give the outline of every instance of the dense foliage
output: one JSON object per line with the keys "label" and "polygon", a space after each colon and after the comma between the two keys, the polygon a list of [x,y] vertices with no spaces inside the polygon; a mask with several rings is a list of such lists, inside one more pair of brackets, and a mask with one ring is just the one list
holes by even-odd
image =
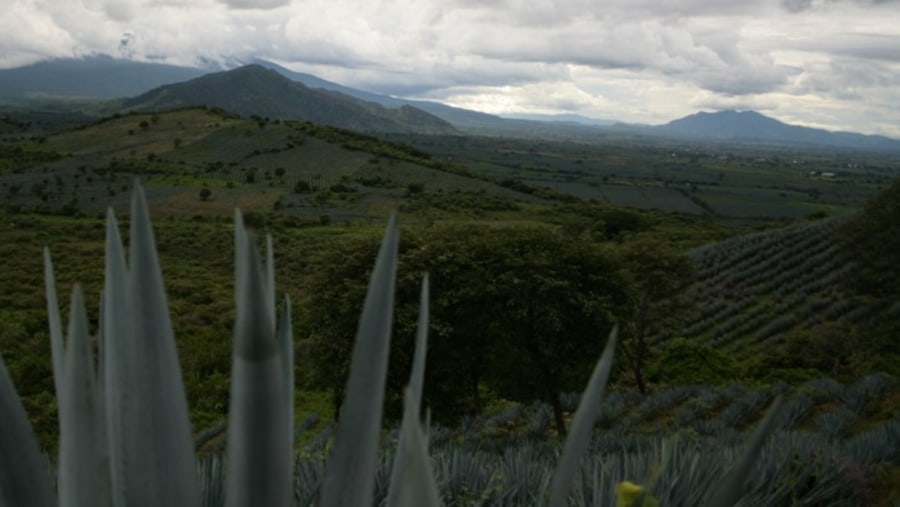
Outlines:
{"label": "dense foliage", "polygon": [[[400,269],[397,309],[398,338],[392,346],[397,373],[390,378],[393,391],[399,393],[410,358],[403,351],[408,350],[417,301],[417,273],[429,272],[432,283],[431,365],[425,395],[439,417],[481,412],[487,399],[495,397],[524,401],[542,397],[553,407],[557,429],[564,431],[559,393],[579,388],[602,344],[598,330],[608,329],[616,319],[639,319],[642,328],[628,328],[622,348],[644,356],[629,367],[640,374],[650,354],[644,336],[665,321],[664,301],[674,296],[690,277],[689,261],[656,243],[637,242],[633,245],[599,244],[584,236],[570,236],[553,227],[512,227],[465,225],[436,226],[410,230],[401,244]],[[375,248],[373,240],[364,240],[345,245],[338,255],[329,253],[318,263],[323,267],[311,278],[309,296],[309,365],[316,384],[334,390],[339,401],[355,324],[354,314],[361,305],[367,262]]]}

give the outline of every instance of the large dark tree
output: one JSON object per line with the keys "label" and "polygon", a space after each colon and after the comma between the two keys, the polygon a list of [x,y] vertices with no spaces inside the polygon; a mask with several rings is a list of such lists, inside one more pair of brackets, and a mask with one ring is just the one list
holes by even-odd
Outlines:
{"label": "large dark tree", "polygon": [[856,290],[878,297],[893,297],[900,294],[900,179],[898,179],[866,203],[863,210],[848,221],[841,229],[841,238],[847,258],[856,264],[858,269],[853,272],[852,282]]}
{"label": "large dark tree", "polygon": [[[625,303],[625,278],[616,255],[588,241],[569,237],[549,228],[460,225],[403,231],[389,389],[398,394],[408,374],[418,297],[418,284],[423,272],[429,272],[432,287],[430,340],[425,399],[438,416],[481,411],[484,390],[512,399],[527,401],[542,397],[552,404],[558,428],[564,433],[559,393],[568,390],[580,390],[600,352],[618,310]],[[376,247],[375,242],[367,240],[344,245],[325,263],[310,290],[309,351],[314,381],[331,389],[340,397],[366,280]]]}
{"label": "large dark tree", "polygon": [[694,279],[694,267],[690,259],[660,241],[645,239],[631,240],[621,247],[626,272],[629,280],[628,291],[627,319],[622,325],[622,356],[640,392],[647,394],[646,372],[653,350],[649,340],[654,336],[676,328],[676,324],[682,322],[690,309],[690,304],[679,296]]}

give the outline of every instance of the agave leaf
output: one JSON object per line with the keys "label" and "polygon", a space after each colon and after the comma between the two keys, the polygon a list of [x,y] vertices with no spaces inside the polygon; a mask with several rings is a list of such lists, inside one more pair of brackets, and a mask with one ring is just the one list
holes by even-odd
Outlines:
{"label": "agave leaf", "polygon": [[783,395],[779,394],[773,401],[762,421],[757,425],[743,454],[726,474],[721,479],[718,486],[709,497],[707,507],[732,507],[742,496],[746,479],[752,468],[765,442],[772,432],[776,423],[776,416],[783,401]]}
{"label": "agave leaf", "polygon": [[52,507],[56,505],[56,496],[47,469],[46,461],[42,455],[27,415],[12,382],[4,362],[0,356],[0,458],[0,506],[5,507],[27,506],[32,507]]}
{"label": "agave leaf", "polygon": [[[408,387],[405,393],[404,417],[401,426],[398,448],[394,458],[389,485],[388,506],[402,504],[400,499],[409,494],[408,490],[414,487],[405,481],[422,479],[410,478],[408,469],[411,465],[406,461],[410,459],[410,453],[418,452],[409,447],[419,444],[415,440],[414,431],[425,433],[419,427],[418,420],[420,402],[423,390],[429,319],[428,309],[429,293],[429,283],[427,273],[423,278],[420,299],[420,306],[414,355]],[[407,412],[411,412],[415,430],[408,427],[407,418]],[[423,434],[423,447],[427,456],[427,436]]]}
{"label": "agave leaf", "polygon": [[111,505],[109,474],[110,470],[106,451],[107,445],[102,400],[97,386],[82,292],[77,284],[73,290],[64,367],[63,383],[59,405],[60,427],[59,477],[60,506],[102,507]]}
{"label": "agave leaf", "polygon": [[274,328],[276,324],[276,311],[275,307],[276,297],[275,285],[274,266],[273,244],[271,235],[266,234],[266,240],[265,283],[266,305],[270,313],[271,326]]}
{"label": "agave leaf", "polygon": [[108,208],[107,216],[105,254],[105,278],[102,305],[101,333],[102,339],[101,348],[104,397],[107,420],[108,444],[113,505],[125,506],[125,480],[129,457],[126,451],[124,438],[125,434],[126,414],[134,411],[135,400],[131,394],[134,378],[131,373],[134,356],[130,354],[132,337],[129,327],[130,313],[127,288],[129,275],[126,267],[123,248],[114,212]]}
{"label": "agave leaf", "polygon": [[291,301],[287,293],[284,298],[283,309],[276,333],[276,338],[279,348],[279,353],[282,365],[282,372],[284,376],[285,398],[287,409],[287,418],[292,436],[293,435],[294,417],[294,350],[292,325]]}
{"label": "agave leaf", "polygon": [[55,388],[57,399],[60,399],[61,389],[61,380],[63,373],[63,340],[62,331],[52,259],[49,250],[46,246],[43,251],[44,262],[45,288],[46,292],[49,329]]}
{"label": "agave leaf", "polygon": [[411,388],[406,388],[405,393],[405,407],[394,465],[386,503],[387,507],[436,507],[441,505],[435,479],[427,449],[427,442],[419,422],[419,409]]}
{"label": "agave leaf", "polygon": [[350,365],[350,374],[336,434],[335,444],[327,463],[320,501],[320,507],[346,506],[351,507],[371,505],[377,464],[377,453],[389,351],[399,234],[397,229],[396,218],[391,216],[384,236],[370,281],[356,337]]}
{"label": "agave leaf", "polygon": [[563,451],[551,482],[549,505],[553,507],[562,507],[567,505],[567,497],[573,480],[576,474],[584,452],[590,441],[594,424],[598,415],[601,401],[611,369],[618,333],[618,326],[612,329],[605,348],[593,372],[574,416],[569,434],[564,445]]}
{"label": "agave leaf", "polygon": [[[183,383],[148,211],[142,188],[136,181],[132,198],[130,239],[131,245],[131,268],[124,277],[114,241],[107,280],[105,319],[104,328],[113,332],[104,334],[107,347],[107,396],[115,406],[109,406],[111,448],[114,495],[115,502],[125,501],[129,506],[172,505],[197,506],[200,502],[196,463]],[[117,360],[123,360],[124,364],[116,364]],[[116,297],[124,292],[124,298]]]}
{"label": "agave leaf", "polygon": [[236,317],[230,399],[227,450],[228,460],[225,497],[227,506],[262,505],[276,507],[288,507],[292,501],[292,436],[285,401],[285,376],[283,372],[283,355],[277,342],[271,318],[272,312],[266,279],[262,273],[258,253],[239,221],[236,225],[236,233],[245,243],[236,247],[236,263],[240,282],[236,287],[237,313]]}
{"label": "agave leaf", "polygon": [[423,278],[421,286],[419,313],[417,324],[417,331],[415,348],[409,383],[410,389],[416,406],[421,407],[427,351],[427,345],[429,322],[429,278],[427,272]]}

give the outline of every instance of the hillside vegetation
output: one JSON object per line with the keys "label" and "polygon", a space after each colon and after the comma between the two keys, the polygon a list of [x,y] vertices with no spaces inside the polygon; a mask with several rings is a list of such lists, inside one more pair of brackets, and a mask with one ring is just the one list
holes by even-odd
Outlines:
{"label": "hillside vegetation", "polygon": [[[715,188],[720,159],[708,153],[678,164],[659,146],[643,159],[631,144],[617,154],[595,145],[579,165],[572,157],[580,147],[538,143],[533,154],[523,141],[438,138],[410,145],[327,126],[236,115],[217,109],[193,108],[161,113],[119,115],[73,130],[35,137],[11,121],[0,145],[0,262],[0,350],[44,447],[54,449],[57,429],[41,262],[44,245],[54,254],[60,294],[81,281],[87,296],[91,330],[96,332],[103,252],[103,212],[111,205],[127,224],[126,201],[134,176],[142,179],[155,221],[158,246],[194,429],[214,427],[228,410],[230,334],[234,324],[232,214],[240,206],[250,229],[274,235],[279,291],[291,295],[297,351],[297,421],[310,421],[310,478],[329,441],[325,426],[341,402],[345,368],[384,218],[395,211],[403,224],[396,298],[396,335],[386,397],[388,418],[397,416],[409,364],[421,272],[430,272],[433,283],[432,345],[424,399],[447,434],[435,433],[435,442],[460,443],[435,455],[498,467],[497,456],[532,456],[536,468],[521,472],[533,483],[545,475],[542,458],[553,450],[533,443],[566,433],[574,391],[580,388],[599,350],[602,332],[618,320],[623,337],[612,381],[617,393],[601,426],[632,455],[701,458],[722,449],[732,449],[775,392],[791,392],[781,429],[814,433],[793,439],[800,465],[773,451],[772,477],[833,477],[838,488],[831,498],[850,498],[889,486],[898,459],[888,451],[896,441],[899,307],[897,301],[897,181],[857,213],[853,203],[878,187],[890,174],[881,161],[840,177],[859,184],[841,195],[837,181],[818,179],[808,181],[840,201],[842,217],[799,221],[789,226],[754,232],[702,207],[689,190],[668,187],[664,179],[698,167],[706,182],[681,184]],[[597,179],[616,166],[615,186],[654,185],[657,197],[673,191],[705,212],[699,214],[639,210],[577,197],[562,184],[568,176]],[[466,477],[486,496],[499,487],[522,492],[522,482],[480,476],[473,467],[445,472],[442,487],[453,490],[452,477]],[[722,173],[752,189],[759,162],[743,159]],[[653,436],[661,428],[684,431],[687,448]],[[846,459],[877,477],[861,480],[837,464]],[[550,174],[557,185],[534,184],[537,173]],[[758,178],[785,174],[783,161]],[[612,444],[598,439],[594,450],[604,453]],[[582,168],[585,163],[604,167],[598,174]],[[445,151],[452,142],[460,144],[452,158]],[[649,474],[651,459],[636,472]],[[495,445],[493,458],[479,454]]]}

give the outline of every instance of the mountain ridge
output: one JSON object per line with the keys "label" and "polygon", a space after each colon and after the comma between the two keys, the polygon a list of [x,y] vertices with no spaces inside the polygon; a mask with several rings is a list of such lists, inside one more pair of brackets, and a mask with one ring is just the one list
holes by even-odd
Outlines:
{"label": "mountain ridge", "polygon": [[303,84],[289,79],[275,71],[256,64],[251,64],[231,70],[207,74],[188,81],[161,86],[141,95],[123,101],[121,106],[127,110],[143,111],[202,105],[218,107],[240,115],[302,120],[354,130],[384,132],[453,133],[457,130],[449,123],[424,111],[408,106],[390,109],[373,102],[367,102],[336,91],[310,88]]}
{"label": "mountain ridge", "polygon": [[785,123],[752,110],[724,110],[715,112],[698,112],[651,128],[655,133],[677,137],[753,142],[775,142],[780,143],[822,145],[847,148],[866,148],[880,150],[900,151],[900,141],[885,136],[833,131],[789,124]]}
{"label": "mountain ridge", "polygon": [[[347,128],[374,131],[434,133],[462,131],[466,133],[534,138],[576,138],[587,139],[611,135],[655,136],[689,140],[779,144],[842,148],[900,153],[900,140],[878,135],[838,132],[787,124],[754,111],[699,112],[659,125],[637,125],[605,120],[590,119],[577,115],[507,115],[503,117],[425,100],[406,99],[355,89],[308,74],[293,71],[275,63],[260,59],[252,59],[244,62],[231,60],[230,64],[246,63],[272,69],[287,80],[306,87],[302,93],[311,98],[310,91],[323,101],[341,103],[335,106],[344,118],[337,122],[326,120],[327,124]],[[54,97],[101,99],[133,97],[124,101],[134,106],[136,95],[146,96],[153,89],[209,75],[209,68],[179,66],[155,62],[142,62],[100,55],[85,58],[54,59],[12,69],[0,69],[0,98],[9,101]],[[234,99],[227,104],[241,114],[277,117],[279,109],[264,99],[254,111],[243,101]],[[323,121],[321,107],[318,113],[302,118],[311,121]],[[350,113],[362,115],[351,122]],[[369,114],[383,117],[377,123]],[[304,109],[294,105],[294,111]],[[353,103],[351,98],[364,103]]]}

